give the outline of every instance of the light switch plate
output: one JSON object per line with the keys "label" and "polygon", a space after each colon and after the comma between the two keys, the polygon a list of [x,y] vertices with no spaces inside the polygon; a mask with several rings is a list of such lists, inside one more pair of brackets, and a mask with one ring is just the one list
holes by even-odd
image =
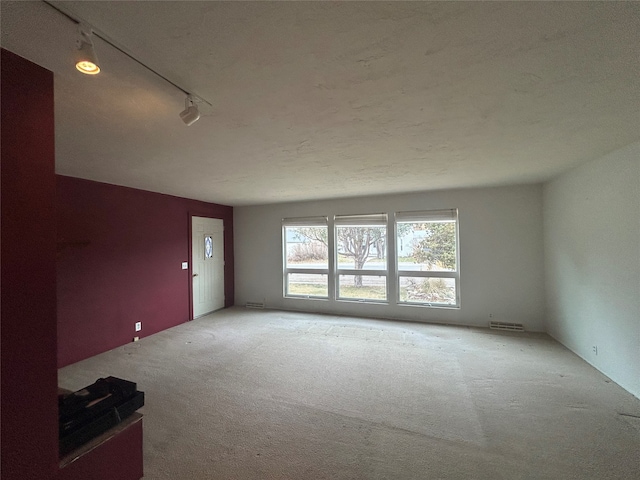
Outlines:
{"label": "light switch plate", "polygon": [[182,269],[184,270],[188,269],[188,262],[182,262]]}

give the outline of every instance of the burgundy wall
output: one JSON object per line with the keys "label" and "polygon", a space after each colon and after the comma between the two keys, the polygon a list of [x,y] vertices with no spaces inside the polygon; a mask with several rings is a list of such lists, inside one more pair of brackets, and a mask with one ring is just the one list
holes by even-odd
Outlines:
{"label": "burgundy wall", "polygon": [[[57,276],[58,290],[58,367],[64,366],[130,342],[136,335],[144,337],[190,320],[190,270],[181,270],[181,263],[188,261],[191,268],[190,249],[190,215],[223,219],[225,230],[225,306],[233,306],[233,211],[230,207],[57,175],[57,225],[58,247]],[[133,324],[142,321],[142,331],[136,334]]]}
{"label": "burgundy wall", "polygon": [[7,51],[1,50],[1,324],[1,479],[53,479],[58,470],[57,379],[56,358],[56,291],[55,204],[54,97],[52,73]]}

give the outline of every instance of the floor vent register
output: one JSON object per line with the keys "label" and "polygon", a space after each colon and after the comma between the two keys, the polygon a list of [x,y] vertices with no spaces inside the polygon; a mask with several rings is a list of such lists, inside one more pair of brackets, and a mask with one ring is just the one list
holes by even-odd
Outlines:
{"label": "floor vent register", "polygon": [[490,324],[490,329],[508,331],[517,331],[524,332],[524,327],[522,324],[502,322],[495,322],[491,321]]}

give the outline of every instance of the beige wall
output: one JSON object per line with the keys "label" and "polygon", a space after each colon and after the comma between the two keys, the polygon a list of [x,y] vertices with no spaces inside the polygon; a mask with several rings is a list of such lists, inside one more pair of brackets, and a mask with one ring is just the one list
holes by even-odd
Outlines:
{"label": "beige wall", "polygon": [[547,330],[551,335],[640,399],[640,143],[636,143],[593,162],[583,165],[560,176],[544,186],[544,235],[547,309]]}
{"label": "beige wall", "polygon": [[[523,323],[528,331],[542,331],[544,327],[543,249],[542,244],[542,188],[539,184],[508,187],[445,191],[245,207],[234,208],[234,224],[236,283],[235,305],[243,305],[247,302],[265,302],[266,308],[348,314],[488,327],[490,313],[496,321]],[[339,301],[311,300],[282,298],[282,245],[281,222],[282,218],[324,215],[356,214],[438,209],[459,208],[461,308],[457,309],[432,308],[390,304],[378,305]]]}

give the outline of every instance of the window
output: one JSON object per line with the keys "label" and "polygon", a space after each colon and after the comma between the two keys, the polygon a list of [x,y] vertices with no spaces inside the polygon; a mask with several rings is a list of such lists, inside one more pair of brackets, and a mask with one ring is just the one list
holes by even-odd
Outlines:
{"label": "window", "polygon": [[426,307],[460,307],[460,291],[458,229],[458,211],[453,209],[415,212],[400,212],[395,214],[395,231],[389,239],[388,214],[342,215],[333,217],[332,221],[326,217],[292,218],[283,220],[283,291],[285,297],[380,303]]}
{"label": "window", "polygon": [[288,297],[317,298],[328,298],[328,286],[329,266],[327,217],[315,217],[300,219],[283,219],[284,270],[284,295]]}
{"label": "window", "polygon": [[396,251],[398,291],[399,303],[441,306],[459,306],[459,275],[458,232],[457,209],[421,212],[404,212],[396,214]]}
{"label": "window", "polygon": [[204,239],[204,247],[205,259],[209,259],[212,258],[213,246],[212,237],[210,236],[205,236]]}
{"label": "window", "polygon": [[387,214],[377,214],[375,215],[341,216],[335,216],[335,243],[336,259],[335,268],[337,299],[346,300],[369,301],[387,301]]}

